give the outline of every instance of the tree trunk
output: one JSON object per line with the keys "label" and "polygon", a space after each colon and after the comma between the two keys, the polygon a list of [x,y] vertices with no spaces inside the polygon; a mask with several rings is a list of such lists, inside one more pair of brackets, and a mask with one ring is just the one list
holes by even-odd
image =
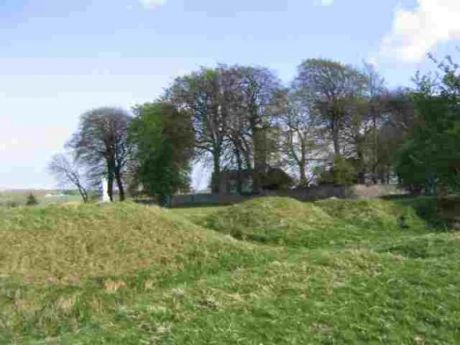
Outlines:
{"label": "tree trunk", "polygon": [[253,193],[258,194],[262,191],[263,177],[266,171],[266,161],[265,134],[263,129],[257,128],[253,128],[253,134],[254,156],[253,184]]}
{"label": "tree trunk", "polygon": [[336,156],[340,156],[341,155],[340,144],[340,134],[339,130],[338,125],[335,120],[332,124],[331,126],[332,138],[334,150],[334,152]]}
{"label": "tree trunk", "polygon": [[115,201],[114,200],[113,195],[113,191],[114,177],[112,172],[111,171],[108,175],[107,183],[108,185],[108,195],[110,199],[111,202]]}
{"label": "tree trunk", "polygon": [[114,176],[115,165],[113,161],[109,160],[107,163],[107,185],[108,195],[111,202],[115,201],[114,200],[113,194]]}
{"label": "tree trunk", "polygon": [[119,200],[121,201],[125,201],[125,192],[121,174],[121,172],[117,169],[115,172],[115,176],[118,189],[119,193]]}
{"label": "tree trunk", "polygon": [[357,149],[358,161],[359,167],[358,176],[358,183],[361,184],[365,184],[366,180],[365,177],[366,175],[366,171],[364,161],[364,156],[361,142],[358,142]]}
{"label": "tree trunk", "polygon": [[307,160],[306,158],[307,154],[307,150],[305,142],[302,137],[300,138],[301,142],[301,146],[300,159],[295,158],[298,163],[299,167],[300,187],[304,188],[308,187],[309,182],[306,176],[306,168]]}
{"label": "tree trunk", "polygon": [[377,177],[378,157],[378,143],[377,126],[377,122],[375,112],[373,109],[373,115],[372,119],[373,123],[373,152],[372,173],[372,178],[373,184],[377,184]]}
{"label": "tree trunk", "polygon": [[213,155],[213,161],[214,167],[212,176],[211,189],[213,194],[220,194],[221,190],[220,191],[221,183],[221,175],[220,156],[220,152],[215,152]]}
{"label": "tree trunk", "polygon": [[237,149],[235,152],[237,163],[237,192],[238,194],[242,194],[243,180],[242,172],[243,168],[243,164],[241,154],[241,152]]}
{"label": "tree trunk", "polygon": [[306,176],[306,170],[305,165],[306,165],[304,160],[301,160],[300,164],[299,165],[300,184],[300,187],[304,188],[308,187],[308,180]]}
{"label": "tree trunk", "polygon": [[80,195],[82,198],[84,203],[87,203],[89,201],[88,198],[88,194],[86,190],[80,185],[77,186]]}

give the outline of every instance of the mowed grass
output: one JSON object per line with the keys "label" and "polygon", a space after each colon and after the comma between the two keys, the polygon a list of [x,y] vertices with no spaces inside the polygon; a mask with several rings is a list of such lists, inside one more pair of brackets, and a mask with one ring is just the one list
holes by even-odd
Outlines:
{"label": "mowed grass", "polygon": [[430,229],[409,205],[384,201],[343,201],[329,200],[311,204],[283,198],[263,198],[231,207],[167,210],[130,204],[0,209],[0,344],[324,344],[459,344],[460,337],[460,234]]}

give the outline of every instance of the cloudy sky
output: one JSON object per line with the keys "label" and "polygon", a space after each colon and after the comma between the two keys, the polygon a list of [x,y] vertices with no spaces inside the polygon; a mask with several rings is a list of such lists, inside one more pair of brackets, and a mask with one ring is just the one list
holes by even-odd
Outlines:
{"label": "cloudy sky", "polygon": [[[54,187],[54,180],[46,173],[46,166],[52,154],[59,152],[77,125],[79,115],[86,110],[103,105],[121,106],[128,109],[137,103],[154,100],[174,77],[193,70],[199,66],[214,66],[217,62],[265,65],[271,67],[287,82],[294,76],[296,67],[303,59],[314,57],[330,58],[359,66],[364,60],[375,63],[390,87],[411,84],[410,79],[418,69],[427,70],[426,53],[432,52],[439,56],[454,52],[460,41],[460,0],[197,0],[0,0],[0,188],[33,188]],[[203,176],[195,172],[195,185],[203,185]]]}

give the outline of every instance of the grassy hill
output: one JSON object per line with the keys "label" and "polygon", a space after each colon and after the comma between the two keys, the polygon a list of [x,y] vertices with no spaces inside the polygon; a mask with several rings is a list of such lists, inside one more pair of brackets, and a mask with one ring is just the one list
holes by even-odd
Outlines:
{"label": "grassy hill", "polygon": [[346,344],[460,344],[460,237],[459,233],[433,230],[417,214],[408,202],[331,200],[315,203],[303,203],[283,198],[264,198],[229,207],[168,210],[131,204],[54,206],[28,208],[0,209],[0,344]]}
{"label": "grassy hill", "polygon": [[390,238],[405,236],[426,230],[423,221],[417,216],[412,208],[381,200],[362,200],[356,201],[330,200],[314,203],[304,203],[288,198],[261,198],[215,211],[203,220],[201,224],[221,232],[229,234],[239,239],[293,246],[301,246],[311,248],[317,248],[332,245],[355,245],[379,239],[384,240]]}

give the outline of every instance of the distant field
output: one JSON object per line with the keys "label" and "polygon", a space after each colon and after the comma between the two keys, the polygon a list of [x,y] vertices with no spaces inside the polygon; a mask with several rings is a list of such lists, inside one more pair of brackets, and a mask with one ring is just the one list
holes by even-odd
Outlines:
{"label": "distant field", "polygon": [[395,202],[377,200],[355,201],[330,200],[314,203],[302,203],[288,198],[261,198],[233,206],[166,210],[129,203],[108,205],[78,205],[7,208],[0,208],[0,344],[242,344],[256,345],[295,344],[460,344],[460,235],[443,227],[431,210],[434,206],[428,198]]}
{"label": "distant field", "polygon": [[81,201],[80,197],[75,193],[68,194],[62,195],[62,192],[58,190],[0,190],[0,206],[10,205],[14,204],[19,205],[25,205],[28,195],[32,194],[36,197],[40,204],[58,204],[70,202],[74,202]]}

